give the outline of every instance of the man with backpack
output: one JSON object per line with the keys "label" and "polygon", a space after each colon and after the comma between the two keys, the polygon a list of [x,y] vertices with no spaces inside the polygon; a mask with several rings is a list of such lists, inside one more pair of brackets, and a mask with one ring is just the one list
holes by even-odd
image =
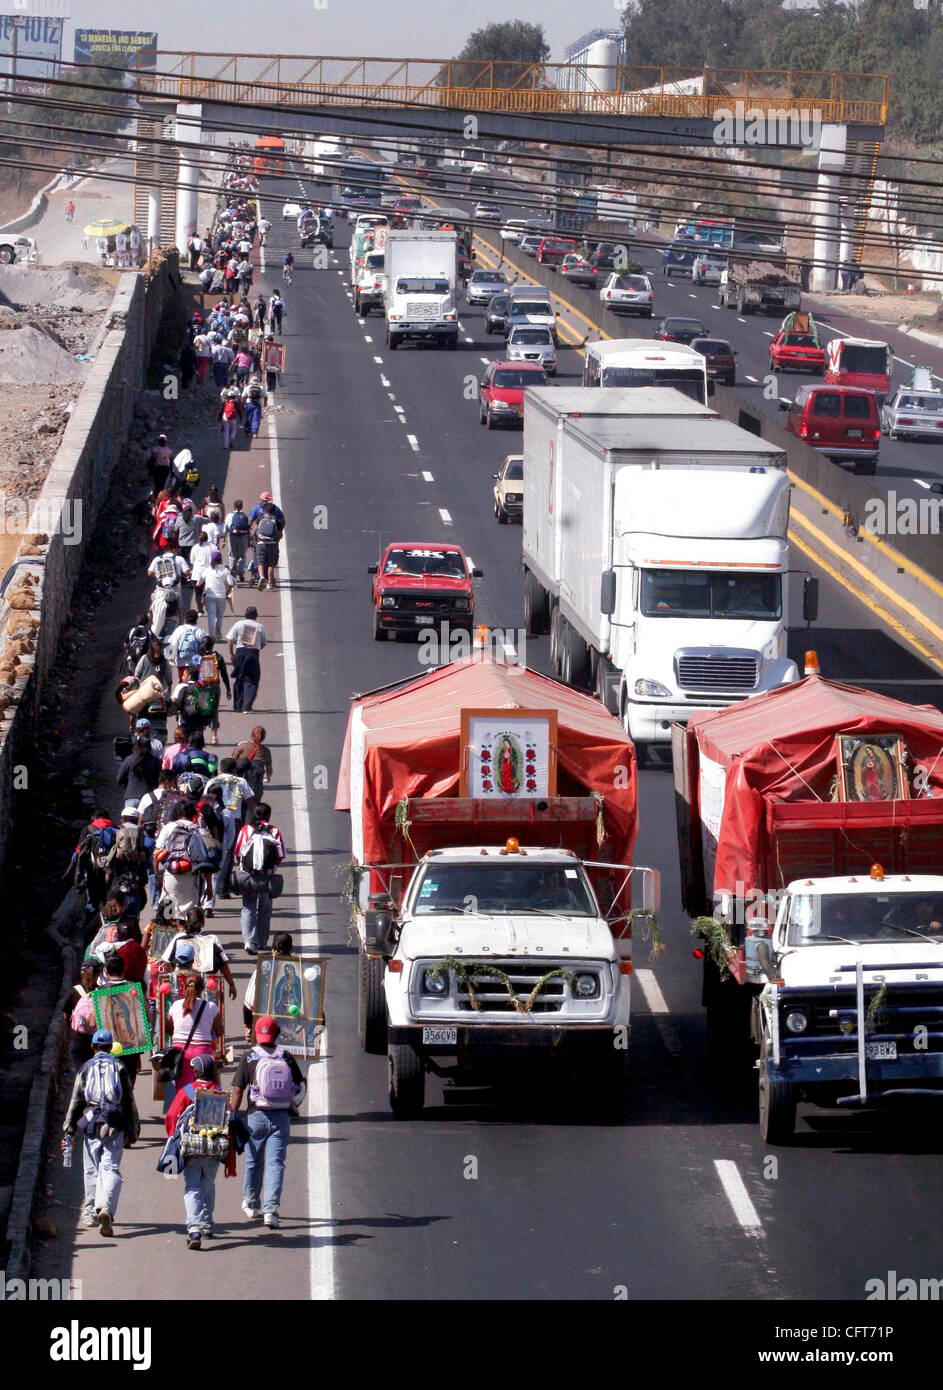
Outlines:
{"label": "man with backpack", "polygon": [[245,416],[244,433],[248,436],[254,437],[258,435],[262,417],[263,407],[267,402],[267,394],[258,376],[254,374],[248,380],[243,391],[244,412]]}
{"label": "man with backpack", "polygon": [[220,427],[222,434],[222,443],[224,448],[231,449],[235,440],[240,416],[239,412],[240,400],[238,388],[232,387],[225,389],[222,393],[222,402],[219,414]]}
{"label": "man with backpack", "polygon": [[236,839],[233,855],[235,867],[234,875],[236,886],[242,897],[241,925],[244,947],[247,953],[253,956],[266,949],[270,929],[273,893],[273,875],[278,865],[285,857],[284,843],[280,831],[269,822],[271,810],[267,803],[261,802],[256,806],[251,822],[241,828]]}
{"label": "man with backpack", "polygon": [[181,595],[181,581],[189,579],[190,571],[187,562],[178,552],[175,530],[166,540],[166,548],[150,562],[147,573],[155,579],[156,586],[151,596],[151,630],[157,638],[162,637],[168,615],[178,612]]}
{"label": "man with backpack", "polygon": [[240,1109],[243,1097],[247,1097],[247,1124],[250,1136],[245,1149],[244,1194],[242,1208],[248,1219],[256,1220],[262,1211],[264,1226],[277,1230],[290,1128],[289,1108],[300,1099],[304,1090],[304,1080],[295,1058],[276,1044],[280,1026],[272,1016],[262,1016],[255,1023],[256,1044],[241,1060],[234,1075],[230,1109],[236,1112]]}
{"label": "man with backpack", "polygon": [[202,656],[198,653],[191,657],[186,679],[182,681],[174,688],[171,698],[178,712],[178,717],[192,743],[192,735],[198,731],[202,733],[211,722],[219,706],[219,686],[202,680]]}
{"label": "man with backpack", "polygon": [[190,675],[192,658],[200,652],[205,632],[198,624],[199,615],[196,609],[187,610],[185,621],[177,626],[172,632],[166,644],[167,655],[176,667],[179,681],[185,681]]}
{"label": "man with backpack", "polygon": [[249,543],[250,521],[248,514],[244,511],[242,498],[234,502],[233,510],[225,517],[224,532],[229,541],[231,571],[234,579],[237,583],[244,581],[246,557]]}
{"label": "man with backpack", "polygon": [[266,502],[260,515],[254,524],[255,559],[259,572],[258,589],[273,588],[275,584],[275,569],[278,563],[279,553],[279,541],[282,530],[275,513],[274,503]]}
{"label": "man with backpack", "polygon": [[154,854],[155,865],[162,874],[161,898],[169,902],[174,920],[183,918],[188,911],[199,906],[200,888],[198,873],[205,865],[205,850],[195,823],[196,806],[192,800],[186,800],[178,805],[176,818],[166,823],[159,833]]}
{"label": "man with backpack", "polygon": [[148,879],[149,856],[154,844],[154,839],[148,836],[138,823],[139,815],[137,803],[131,800],[122,809],[120,826],[117,831],[113,849],[109,875],[109,889],[118,888],[123,892],[132,911],[137,915],[143,910],[145,886]]}
{"label": "man with backpack", "polygon": [[105,901],[111,855],[117,833],[117,829],[106,811],[99,809],[94,812],[91,823],[83,830],[72,856],[73,882],[77,888],[84,888],[86,892],[86,910],[90,913],[98,912]]}
{"label": "man with backpack", "polygon": [[230,1158],[230,1139],[228,1135],[215,1136],[212,1142],[200,1142],[202,1136],[195,1136],[196,1095],[199,1091],[220,1093],[216,1063],[209,1053],[194,1056],[191,1062],[194,1080],[179,1088],[165,1117],[165,1126],[168,1136],[175,1136],[180,1146],[183,1165],[185,1218],[188,1249],[200,1250],[202,1238],[212,1237],[214,1233],[215,1185],[220,1166]]}
{"label": "man with backpack", "polygon": [[218,768],[218,761],[216,755],[206,751],[204,733],[200,730],[195,730],[191,735],[186,749],[180,751],[175,757],[171,766],[172,772],[179,777],[182,773],[195,772],[207,781],[216,775]]}
{"label": "man with backpack", "polygon": [[78,1127],[83,1134],[84,1199],[82,1225],[91,1228],[97,1225],[103,1237],[111,1237],[122,1183],[120,1166],[125,1144],[132,1145],[139,1136],[140,1124],[134,1100],[132,1083],[126,1071],[111,1054],[114,1039],[108,1029],[98,1029],[92,1036],[93,1055],[77,1073],[63,1127],[64,1137],[72,1137]]}

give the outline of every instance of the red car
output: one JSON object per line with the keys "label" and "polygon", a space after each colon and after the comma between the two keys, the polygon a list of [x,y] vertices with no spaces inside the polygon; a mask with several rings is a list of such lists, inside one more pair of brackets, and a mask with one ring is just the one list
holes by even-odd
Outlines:
{"label": "red car", "polygon": [[416,196],[405,196],[400,198],[395,202],[391,221],[394,228],[406,228],[410,223],[412,219],[421,209],[423,205],[421,197]]}
{"label": "red car", "polygon": [[481,577],[483,571],[471,567],[462,549],[456,545],[416,543],[389,544],[379,564],[368,566],[368,573],[374,576],[372,586],[373,634],[376,641],[386,641],[389,633],[408,632],[415,633],[425,627],[447,624],[450,629],[471,632],[474,620],[474,599],[472,579]]}
{"label": "red car", "polygon": [[491,429],[500,423],[523,423],[524,392],[528,386],[544,386],[550,383],[543,367],[537,363],[515,362],[496,362],[489,365],[480,383],[480,423]]}
{"label": "red car", "polygon": [[825,350],[820,344],[814,326],[799,332],[790,326],[783,325],[769,344],[769,370],[792,370],[819,374],[825,372]]}

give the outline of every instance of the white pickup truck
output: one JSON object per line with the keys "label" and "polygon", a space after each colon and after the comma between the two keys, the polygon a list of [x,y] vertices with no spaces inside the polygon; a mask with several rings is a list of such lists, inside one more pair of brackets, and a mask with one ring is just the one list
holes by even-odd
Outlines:
{"label": "white pickup truck", "polygon": [[0,264],[35,264],[40,260],[39,251],[35,239],[18,234],[8,233],[0,233]]}
{"label": "white pickup truck", "polygon": [[[570,849],[521,847],[511,838],[504,846],[435,849],[424,855],[414,871],[399,910],[371,907],[362,918],[366,949],[385,958],[385,968],[365,998],[361,979],[361,1016],[375,1034],[381,1013],[386,1024],[391,1106],[397,1118],[415,1117],[424,1107],[426,1070],[463,1081],[502,1072],[513,1061],[549,1060],[573,1069],[607,1113],[621,1114],[625,1106],[630,1018],[631,941],[620,895],[634,874],[642,878],[642,911],[657,913],[658,877],[652,870],[583,861]],[[611,873],[613,904],[603,912],[588,871]]]}
{"label": "white pickup truck", "polygon": [[786,888],[767,942],[753,929],[754,960],[747,958],[748,976],[763,985],[753,1002],[752,1038],[759,1047],[759,1109],[761,1134],[768,1143],[788,1144],[793,1136],[799,1099],[822,1106],[859,1107],[877,1103],[888,1097],[943,1094],[943,876],[887,875],[877,863],[868,875],[795,880]]}

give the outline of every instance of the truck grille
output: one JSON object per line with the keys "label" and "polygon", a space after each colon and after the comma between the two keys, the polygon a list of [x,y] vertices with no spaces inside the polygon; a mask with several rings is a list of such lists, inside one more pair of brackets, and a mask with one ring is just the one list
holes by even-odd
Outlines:
{"label": "truck grille", "polygon": [[683,690],[708,691],[752,691],[756,687],[758,679],[758,658],[751,654],[691,653],[677,653],[675,661],[678,684]]}
{"label": "truck grille", "polygon": [[[790,992],[780,1002],[781,1039],[799,1047],[827,1043],[829,1051],[836,1054],[857,1053],[857,1018],[855,989],[839,988],[805,996]],[[892,985],[888,988],[882,1005],[866,1028],[868,1038],[896,1038],[900,1049],[909,1053],[914,1051],[915,1029],[921,1024],[928,1030],[925,1042],[926,1051],[943,1052],[943,987],[918,984]],[[794,1036],[785,1027],[785,1016],[795,1010],[801,1010],[809,1019],[807,1031]],[[876,992],[873,985],[865,987],[865,1012]],[[851,1024],[851,1031],[841,1032],[841,1020]]]}
{"label": "truck grille", "polygon": [[429,321],[437,319],[439,315],[437,307],[430,303],[419,301],[406,301],[405,312],[407,319],[423,321]]}
{"label": "truck grille", "polygon": [[[489,976],[483,971],[472,979],[473,994],[482,1012],[515,1014],[516,1010],[503,981],[499,976]],[[527,1000],[537,981],[553,966],[544,961],[531,963],[516,959],[495,961],[495,966],[509,976],[519,1000]],[[564,977],[560,976],[547,981],[542,987],[530,1011],[533,1014],[559,1013],[567,999],[568,985]],[[467,987],[459,979],[456,983],[456,999],[460,1012],[475,1013]]]}

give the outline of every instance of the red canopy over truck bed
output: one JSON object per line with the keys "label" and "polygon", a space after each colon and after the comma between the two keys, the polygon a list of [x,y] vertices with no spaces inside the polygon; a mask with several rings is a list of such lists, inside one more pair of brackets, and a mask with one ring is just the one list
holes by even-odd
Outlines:
{"label": "red canopy over truck bed", "polygon": [[[812,674],[799,682],[715,712],[696,713],[686,726],[674,725],[673,752],[684,909],[693,916],[712,913],[723,892],[739,898],[756,892],[770,893],[799,877],[866,872],[876,860],[889,872],[943,872],[943,713],[931,706],[915,706]],[[838,800],[838,737],[842,734],[861,739],[879,735],[900,735],[904,752],[901,786],[904,796],[887,799]]]}

